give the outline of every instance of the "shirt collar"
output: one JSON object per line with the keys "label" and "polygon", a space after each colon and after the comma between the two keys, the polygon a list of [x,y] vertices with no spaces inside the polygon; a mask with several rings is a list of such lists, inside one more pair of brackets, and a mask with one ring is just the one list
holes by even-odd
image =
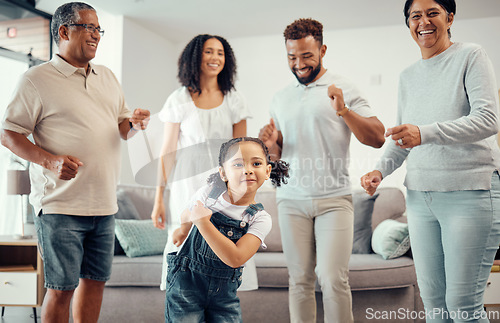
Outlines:
{"label": "shirt collar", "polygon": [[[83,68],[79,68],[72,65],[67,62],[61,57],[57,54],[51,59],[50,63],[62,74],[66,77],[68,77],[75,73],[75,72],[80,71],[81,74],[86,76],[85,70]],[[92,73],[97,75],[97,70],[96,72],[95,65],[91,62],[89,62],[89,66],[90,70]]]}
{"label": "shirt collar", "polygon": [[327,69],[324,74],[317,80],[307,85],[305,85],[301,83],[296,79],[295,80],[295,86],[298,87],[306,88],[310,88],[318,86],[326,86],[332,84],[331,77]]}

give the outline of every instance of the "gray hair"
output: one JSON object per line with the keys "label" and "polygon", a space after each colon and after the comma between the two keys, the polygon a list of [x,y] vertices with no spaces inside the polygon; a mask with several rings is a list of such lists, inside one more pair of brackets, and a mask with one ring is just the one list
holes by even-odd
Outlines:
{"label": "gray hair", "polygon": [[85,3],[79,2],[71,2],[62,5],[57,8],[52,18],[51,25],[51,32],[54,40],[58,46],[60,42],[59,31],[60,26],[64,25],[75,24],[79,22],[80,18],[79,11],[84,10],[91,10],[96,11],[93,7]]}

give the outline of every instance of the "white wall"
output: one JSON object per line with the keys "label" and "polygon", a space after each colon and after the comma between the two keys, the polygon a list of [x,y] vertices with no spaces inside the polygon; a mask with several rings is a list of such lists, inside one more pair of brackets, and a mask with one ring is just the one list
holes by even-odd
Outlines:
{"label": "white wall", "polygon": [[[150,110],[152,115],[156,116],[161,109],[167,97],[179,85],[176,79],[177,69],[178,47],[158,34],[143,27],[126,16],[123,21],[123,41],[122,64],[122,85],[126,100],[131,110],[141,108]],[[133,149],[129,155],[128,145],[134,142],[122,143],[122,168],[120,180],[123,183],[135,183],[132,171],[130,158],[136,158],[143,157],[136,154],[139,150]]]}
{"label": "white wall", "polygon": [[[331,71],[345,76],[354,81],[368,99],[377,116],[387,128],[394,125],[397,111],[397,87],[400,71],[420,58],[420,52],[410,35],[408,29],[405,25],[345,30],[324,31],[324,42],[328,48],[324,61],[324,66]],[[237,87],[247,98],[253,113],[253,119],[248,122],[248,134],[252,136],[258,135],[259,130],[269,119],[269,103],[274,93],[294,79],[287,65],[283,35],[277,35],[258,37],[234,38],[229,40],[235,52],[238,64],[238,80]],[[500,80],[500,45],[495,37],[492,37],[496,30],[500,30],[500,17],[486,19],[455,21],[452,30],[452,40],[459,42],[473,42],[481,44],[487,51],[494,65],[497,80]],[[351,143],[351,165],[350,170],[354,188],[358,188],[360,176],[372,169],[376,161],[383,152],[384,148],[377,150],[361,145],[354,137]],[[402,187],[405,172],[403,167],[385,180],[383,185]],[[388,140],[385,145],[391,144]]]}

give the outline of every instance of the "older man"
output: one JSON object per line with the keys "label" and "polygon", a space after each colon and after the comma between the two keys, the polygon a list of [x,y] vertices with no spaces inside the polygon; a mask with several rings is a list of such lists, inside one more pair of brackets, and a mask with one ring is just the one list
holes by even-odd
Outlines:
{"label": "older man", "polygon": [[[3,145],[22,158],[33,162],[30,171],[33,189],[30,199],[36,211],[35,223],[44,263],[46,294],[42,310],[42,322],[68,322],[70,301],[73,297],[72,313],[75,322],[97,322],[101,306],[105,281],[109,279],[114,245],[114,214],[118,211],[115,191],[120,168],[120,138],[127,139],[138,130],[145,129],[149,111],[137,109],[132,114],[126,106],[120,84],[108,68],[89,63],[94,57],[103,32],[94,8],[84,3],[75,2],[61,5],[54,14],[51,27],[53,36],[59,48],[59,53],[49,62],[30,69],[23,76],[12,101],[8,106],[2,125],[1,140]],[[33,134],[34,144],[27,139],[28,134]]]}

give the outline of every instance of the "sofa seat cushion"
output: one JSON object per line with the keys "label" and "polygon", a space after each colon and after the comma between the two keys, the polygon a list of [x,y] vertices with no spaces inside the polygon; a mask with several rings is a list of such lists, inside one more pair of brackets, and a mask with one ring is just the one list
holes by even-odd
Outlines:
{"label": "sofa seat cushion", "polygon": [[124,255],[116,255],[113,257],[112,272],[111,276],[105,285],[110,286],[142,286],[159,287],[161,278],[162,268],[162,255],[138,257],[130,258]]}
{"label": "sofa seat cushion", "polygon": [[413,260],[409,257],[404,256],[396,259],[384,260],[379,254],[352,254],[349,263],[349,279],[351,290],[362,290],[383,289],[396,288],[416,285],[416,277]]}
{"label": "sofa seat cushion", "polygon": [[257,252],[254,257],[255,261],[255,267],[257,267],[257,278],[259,282],[259,288],[263,287],[280,288],[288,288],[288,270],[286,267],[285,254],[282,252]]}

